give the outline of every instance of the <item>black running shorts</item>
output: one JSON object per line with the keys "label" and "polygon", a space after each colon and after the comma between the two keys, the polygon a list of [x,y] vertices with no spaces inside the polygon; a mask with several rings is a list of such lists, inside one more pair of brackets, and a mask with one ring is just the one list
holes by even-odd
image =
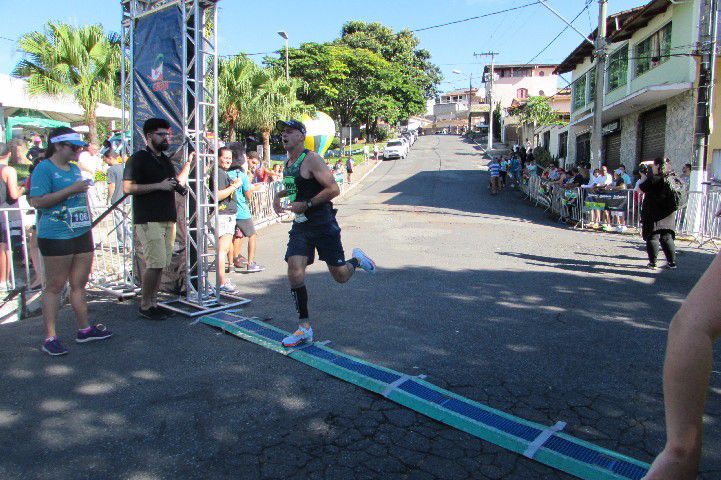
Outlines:
{"label": "black running shorts", "polygon": [[340,235],[341,230],[336,221],[320,225],[313,225],[313,226],[294,223],[289,233],[289,240],[285,257],[286,263],[291,256],[306,256],[308,259],[308,266],[314,262],[315,252],[317,249],[319,259],[326,262],[330,266],[340,266],[346,263]]}
{"label": "black running shorts", "polygon": [[38,246],[40,251],[43,256],[64,256],[84,253],[93,252],[94,246],[92,231],[89,231],[77,237],[66,239],[55,239],[37,238]]}

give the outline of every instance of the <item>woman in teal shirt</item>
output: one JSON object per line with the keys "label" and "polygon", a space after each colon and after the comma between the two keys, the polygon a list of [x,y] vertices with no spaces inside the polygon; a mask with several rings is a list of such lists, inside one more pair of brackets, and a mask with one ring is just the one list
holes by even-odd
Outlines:
{"label": "woman in teal shirt", "polygon": [[76,342],[81,343],[107,339],[113,334],[101,324],[89,326],[85,288],[91,271],[94,246],[91,229],[91,216],[87,201],[88,182],[82,179],[79,168],[70,162],[75,161],[81,148],[87,145],[75,131],[66,127],[60,127],[50,132],[46,158],[37,165],[32,174],[29,201],[38,211],[37,232],[39,250],[43,257],[46,281],[42,299],[43,320],[46,331],[46,338],[41,349],[50,355],[63,355],[69,352],[57,337],[55,325],[59,308],[59,298],[66,281],[70,283],[70,303],[75,313],[78,327]]}

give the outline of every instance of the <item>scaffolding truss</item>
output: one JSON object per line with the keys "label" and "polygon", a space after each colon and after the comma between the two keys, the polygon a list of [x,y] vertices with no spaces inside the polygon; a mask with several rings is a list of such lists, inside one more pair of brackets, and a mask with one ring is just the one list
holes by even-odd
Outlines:
{"label": "scaffolding truss", "polygon": [[[218,175],[216,158],[218,147],[218,95],[217,6],[218,0],[122,0],[122,51],[123,55],[122,76],[123,129],[126,133],[132,126],[135,115],[133,102],[134,94],[134,31],[137,20],[172,7],[180,9],[182,31],[176,33],[182,36],[182,98],[183,160],[192,159],[184,219],[178,220],[186,222],[185,254],[186,292],[183,297],[160,303],[167,309],[193,317],[249,303],[249,299],[219,293],[218,236],[218,199],[217,195]],[[142,146],[133,146],[132,134],[128,151],[134,151]]]}

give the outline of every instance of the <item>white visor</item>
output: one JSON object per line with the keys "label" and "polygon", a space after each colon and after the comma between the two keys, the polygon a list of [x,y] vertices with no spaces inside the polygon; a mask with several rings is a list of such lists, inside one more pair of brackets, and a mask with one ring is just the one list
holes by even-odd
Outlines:
{"label": "white visor", "polygon": [[85,146],[88,144],[83,141],[81,135],[77,133],[67,133],[54,137],[50,138],[50,142],[53,143],[67,142],[78,146]]}

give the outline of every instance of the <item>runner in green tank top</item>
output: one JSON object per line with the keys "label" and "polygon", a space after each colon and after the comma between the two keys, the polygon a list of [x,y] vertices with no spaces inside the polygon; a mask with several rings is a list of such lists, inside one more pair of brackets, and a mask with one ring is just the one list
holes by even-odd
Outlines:
{"label": "runner in green tank top", "polygon": [[[308,312],[308,295],[304,280],[307,265],[312,264],[317,250],[319,259],[326,262],[333,278],[340,283],[348,282],[357,267],[374,274],[376,270],[374,262],[358,248],[353,250],[353,257],[346,262],[340,236],[340,228],[337,223],[331,200],[340,194],[340,190],[333,176],[325,164],[321,156],[304,148],[306,129],[302,123],[296,120],[280,121],[275,125],[282,135],[282,141],[288,155],[284,171],[284,188],[274,200],[274,209],[278,214],[288,211],[296,214],[289,236],[289,240],[285,258],[288,264],[288,277],[292,293],[299,316],[299,327],[293,334],[283,339],[282,344],[288,348],[314,340]],[[286,209],[281,206],[280,199],[286,197],[290,201]]]}

